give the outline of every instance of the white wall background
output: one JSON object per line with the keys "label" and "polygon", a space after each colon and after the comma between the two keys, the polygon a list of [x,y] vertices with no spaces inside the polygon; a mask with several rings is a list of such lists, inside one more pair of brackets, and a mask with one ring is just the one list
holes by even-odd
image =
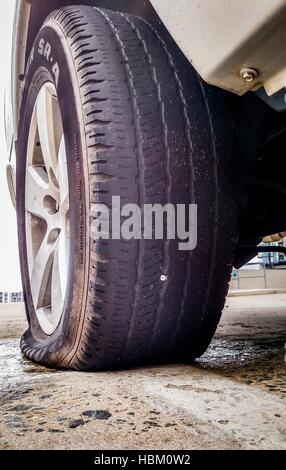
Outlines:
{"label": "white wall background", "polygon": [[8,156],[5,139],[4,122],[4,94],[10,79],[11,57],[12,35],[13,18],[14,14],[15,0],[10,0],[7,2],[1,2],[0,15],[0,291],[6,290],[10,291],[21,290],[21,283],[19,269],[17,239],[16,216],[15,211],[10,201],[6,182],[5,169]]}

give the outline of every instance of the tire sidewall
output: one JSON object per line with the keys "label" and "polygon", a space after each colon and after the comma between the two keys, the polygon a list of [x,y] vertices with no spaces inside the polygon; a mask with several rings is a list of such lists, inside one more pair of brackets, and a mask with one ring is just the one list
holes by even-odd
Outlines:
{"label": "tire sidewall", "polygon": [[[81,131],[80,103],[77,99],[77,84],[72,62],[69,53],[66,39],[50,26],[44,26],[37,37],[29,59],[26,73],[19,127],[19,139],[17,147],[17,210],[22,281],[24,290],[27,315],[30,328],[30,342],[35,349],[42,348],[47,356],[52,355],[53,357],[47,357],[48,362],[60,364],[66,355],[71,351],[75,344],[81,317],[85,304],[82,295],[84,291],[86,275],[86,256],[87,250],[86,229],[87,217],[86,212],[87,194],[84,164],[84,148],[83,135]],[[69,190],[70,198],[70,259],[66,298],[62,316],[56,331],[50,336],[46,335],[42,330],[37,318],[32,298],[27,254],[26,233],[25,198],[25,183],[27,148],[31,120],[36,99],[41,88],[46,82],[52,82],[56,88],[62,119],[68,163]]]}

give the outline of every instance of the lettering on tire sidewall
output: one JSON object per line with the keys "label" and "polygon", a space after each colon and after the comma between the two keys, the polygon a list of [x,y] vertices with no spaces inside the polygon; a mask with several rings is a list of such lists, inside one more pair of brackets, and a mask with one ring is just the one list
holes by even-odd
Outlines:
{"label": "lettering on tire sidewall", "polygon": [[46,60],[47,64],[51,67],[51,71],[55,84],[56,88],[58,87],[60,72],[59,62],[55,60],[55,54],[53,53],[53,49],[49,41],[44,38],[40,38],[38,44],[34,46],[31,52],[28,63],[28,70],[35,58],[35,53],[42,57],[42,58]]}

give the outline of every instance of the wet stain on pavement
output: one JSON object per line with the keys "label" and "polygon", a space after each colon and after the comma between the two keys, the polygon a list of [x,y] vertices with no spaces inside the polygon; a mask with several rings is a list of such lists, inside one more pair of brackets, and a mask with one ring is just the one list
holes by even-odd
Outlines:
{"label": "wet stain on pavement", "polygon": [[[228,304],[232,311],[232,319],[235,315],[236,321],[229,321],[227,308],[214,339],[208,350],[201,359],[196,362],[197,367],[214,372],[225,377],[231,378],[248,385],[252,385],[269,392],[282,398],[286,398],[286,364],[285,360],[286,328],[286,297],[283,296],[276,311],[275,305],[271,308],[269,304],[271,300],[266,296],[259,296],[260,299],[250,297],[250,304],[246,308],[247,298],[243,300],[245,304],[243,314],[243,320],[237,321],[237,317],[241,314],[238,307],[242,299],[232,298],[228,300]],[[263,304],[263,299],[268,310],[266,314],[263,307],[255,306]],[[277,299],[280,295],[272,297]]]}

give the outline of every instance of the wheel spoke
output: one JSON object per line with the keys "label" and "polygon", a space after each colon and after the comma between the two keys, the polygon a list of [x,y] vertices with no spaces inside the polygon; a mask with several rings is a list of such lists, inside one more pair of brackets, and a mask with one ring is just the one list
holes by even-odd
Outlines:
{"label": "wheel spoke", "polygon": [[56,248],[54,254],[52,273],[51,297],[51,308],[52,318],[57,318],[57,315],[62,311],[64,303],[64,296],[63,294],[65,290],[63,286],[63,283],[61,269],[61,264],[60,255],[59,242],[57,242]]}
{"label": "wheel spoke", "polygon": [[62,233],[61,234],[59,241],[59,254],[60,270],[60,274],[62,289],[63,293],[66,289],[67,281],[68,270],[69,250],[69,235],[66,231]]}
{"label": "wheel spoke", "polygon": [[50,234],[48,231],[36,256],[33,267],[32,271],[31,280],[31,284],[32,294],[35,306],[36,309],[49,306],[49,292],[48,285],[50,280],[50,276],[54,258],[57,242],[54,241],[50,242]]}
{"label": "wheel spoke", "polygon": [[44,169],[40,167],[31,166],[27,168],[26,175],[26,210],[30,213],[39,217],[46,219],[47,214],[44,208],[43,202],[45,197],[49,194],[49,186],[46,173],[45,173]]}
{"label": "wheel spoke", "polygon": [[56,101],[53,95],[47,87],[43,87],[39,94],[36,106],[38,129],[40,142],[44,163],[49,176],[51,170],[55,176],[57,175],[58,167],[58,155],[59,145],[62,134],[61,124],[59,126],[59,119],[56,115],[60,113],[57,110]]}
{"label": "wheel spoke", "polygon": [[68,211],[69,199],[69,191],[68,174],[67,163],[66,150],[64,136],[63,136],[60,143],[59,152],[58,163],[58,178],[60,190],[60,203],[64,212]]}

